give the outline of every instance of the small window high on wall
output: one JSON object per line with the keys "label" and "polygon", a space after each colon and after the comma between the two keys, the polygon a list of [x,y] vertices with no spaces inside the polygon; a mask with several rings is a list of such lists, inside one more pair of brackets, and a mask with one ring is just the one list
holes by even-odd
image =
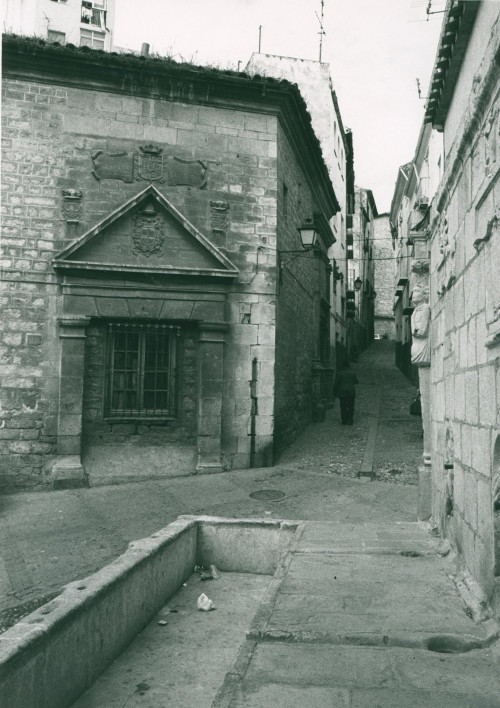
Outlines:
{"label": "small window high on wall", "polygon": [[57,31],[49,29],[47,33],[47,40],[52,43],[58,43],[64,46],[66,39],[66,37],[64,32]]}
{"label": "small window high on wall", "polygon": [[108,369],[106,417],[128,418],[175,417],[176,411],[177,347],[180,331],[178,327],[161,324],[148,325],[120,324],[109,324],[108,353]]}
{"label": "small window high on wall", "polygon": [[105,33],[93,30],[81,29],[80,34],[80,46],[87,46],[91,47],[95,49],[105,49]]}

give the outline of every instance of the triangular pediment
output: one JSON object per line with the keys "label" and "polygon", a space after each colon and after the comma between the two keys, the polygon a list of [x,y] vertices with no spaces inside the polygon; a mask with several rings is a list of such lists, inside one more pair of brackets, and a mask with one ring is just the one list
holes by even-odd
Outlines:
{"label": "triangular pediment", "polygon": [[115,210],[58,254],[53,260],[54,269],[139,272],[178,275],[201,275],[225,277],[235,277],[238,273],[236,266],[218,249],[151,184],[144,190]]}

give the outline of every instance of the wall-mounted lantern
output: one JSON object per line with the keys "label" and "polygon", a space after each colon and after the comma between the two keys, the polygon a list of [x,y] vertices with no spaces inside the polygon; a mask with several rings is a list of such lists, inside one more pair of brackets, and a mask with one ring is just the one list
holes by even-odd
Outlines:
{"label": "wall-mounted lantern", "polygon": [[300,235],[303,248],[307,250],[313,249],[316,244],[318,236],[314,224],[313,219],[309,218],[306,218],[303,224],[297,229]]}
{"label": "wall-mounted lantern", "polygon": [[360,277],[358,276],[354,281],[354,286],[355,290],[359,292],[361,290],[362,286],[362,281]]}
{"label": "wall-mounted lantern", "polygon": [[[281,274],[283,266],[311,252],[316,248],[318,241],[318,232],[317,232],[312,218],[306,218],[301,226],[297,228],[301,238],[302,249],[288,250],[278,250],[278,265],[280,273],[280,282],[281,280]],[[283,255],[290,256],[285,260],[283,259]]]}

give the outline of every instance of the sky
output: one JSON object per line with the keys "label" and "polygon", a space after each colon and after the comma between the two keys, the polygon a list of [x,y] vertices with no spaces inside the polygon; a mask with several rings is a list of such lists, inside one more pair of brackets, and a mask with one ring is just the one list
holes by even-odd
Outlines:
{"label": "sky", "polygon": [[[434,61],[443,16],[444,0],[432,0],[431,15],[426,14],[427,0],[324,0],[322,62],[328,62],[344,125],[353,131],[356,185],[373,190],[379,213],[389,210],[399,166],[412,160],[423,118],[425,101],[418,97],[416,78],[420,80],[422,96],[426,96]],[[259,26],[261,26],[261,52],[313,60],[319,60],[321,0],[139,0],[116,0],[115,45],[136,50],[145,42],[150,43],[151,51],[196,64],[243,70],[252,53],[259,51]]]}

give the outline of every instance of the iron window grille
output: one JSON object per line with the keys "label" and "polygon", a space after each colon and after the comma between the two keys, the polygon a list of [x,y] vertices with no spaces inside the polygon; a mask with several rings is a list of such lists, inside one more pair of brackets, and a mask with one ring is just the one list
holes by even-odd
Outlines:
{"label": "iron window grille", "polygon": [[131,418],[159,418],[174,417],[176,413],[177,373],[177,353],[180,328],[175,326],[161,324],[145,325],[113,323],[109,325],[108,376],[106,417]]}

